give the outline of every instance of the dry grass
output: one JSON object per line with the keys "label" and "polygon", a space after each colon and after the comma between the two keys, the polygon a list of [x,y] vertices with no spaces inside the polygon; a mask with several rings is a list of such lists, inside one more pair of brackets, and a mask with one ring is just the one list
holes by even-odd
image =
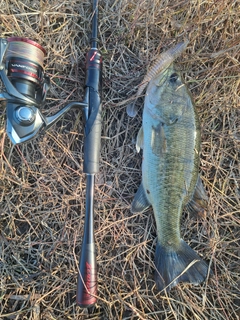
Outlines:
{"label": "dry grass", "polygon": [[[99,23],[101,50],[104,58],[103,107],[104,115],[100,170],[97,177],[95,222],[99,289],[99,299],[96,307],[88,311],[76,306],[75,301],[77,266],[83,231],[84,215],[85,178],[82,172],[83,144],[83,128],[80,110],[72,110],[49,131],[28,144],[13,147],[4,130],[5,110],[1,109],[0,163],[1,167],[0,248],[0,319],[64,320],[69,319],[122,319],[126,320],[147,319],[158,319],[235,320],[240,318],[240,279],[239,275],[240,237],[239,225],[240,219],[240,108],[240,53],[240,5],[238,1],[224,0],[213,1],[193,0],[174,1],[166,0],[109,0],[100,2],[100,19]],[[136,153],[134,141],[141,122],[141,111],[135,119],[129,118],[120,102],[134,94],[156,54],[187,37],[190,41],[188,48],[178,62],[196,102],[202,125],[202,149],[201,172],[209,197],[209,207],[206,217],[184,215],[182,226],[183,237],[212,265],[213,277],[199,287],[183,284],[179,285],[168,294],[157,293],[153,279],[153,258],[155,247],[155,223],[151,209],[143,214],[130,215],[131,200],[141,180],[141,156]],[[1,36],[7,37],[15,35],[29,37],[39,42],[47,49],[46,70],[51,79],[52,86],[47,105],[42,110],[45,115],[54,112],[68,101],[82,99],[84,80],[84,65],[90,29],[91,5],[86,1],[70,1],[0,0],[0,23]],[[141,109],[143,100],[139,99],[137,103]]]}

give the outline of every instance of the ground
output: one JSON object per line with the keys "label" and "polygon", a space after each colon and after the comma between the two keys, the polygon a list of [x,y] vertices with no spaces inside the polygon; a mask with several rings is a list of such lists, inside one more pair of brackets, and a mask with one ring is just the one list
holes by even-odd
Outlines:
{"label": "ground", "polygon": [[[82,240],[85,211],[85,175],[82,168],[83,156],[83,127],[82,114],[79,109],[72,110],[49,130],[26,144],[13,146],[5,131],[5,108],[0,108],[0,184],[1,188],[0,223],[0,319],[62,320],[73,319],[121,319],[125,320],[154,319],[237,320],[240,316],[240,279],[239,275],[240,237],[240,165],[239,161],[240,135],[240,52],[240,7],[238,1],[223,0],[215,1],[191,0],[175,1],[165,0],[99,0],[99,44],[103,57],[103,124],[100,163],[100,172],[96,175],[94,224],[98,271],[98,303],[90,310],[78,308],[75,301],[78,264]],[[199,286],[180,284],[168,293],[158,293],[153,279],[156,236],[155,222],[151,208],[143,214],[130,214],[130,208],[133,197],[141,181],[141,155],[136,152],[135,146],[136,136],[141,124],[141,115],[144,97],[138,99],[139,112],[135,118],[128,118],[124,101],[134,95],[144,76],[157,55],[185,39],[190,39],[186,51],[176,60],[176,65],[181,71],[195,101],[202,127],[202,146],[200,172],[209,198],[208,209],[204,215],[192,215],[184,210],[181,231],[183,237],[210,265],[213,275]],[[82,99],[84,91],[85,55],[89,48],[89,36],[91,29],[92,7],[90,1],[70,1],[0,0],[0,23],[1,37],[21,36],[35,40],[46,49],[45,70],[51,81],[51,87],[46,104],[40,109],[45,116],[56,112],[68,102]]]}

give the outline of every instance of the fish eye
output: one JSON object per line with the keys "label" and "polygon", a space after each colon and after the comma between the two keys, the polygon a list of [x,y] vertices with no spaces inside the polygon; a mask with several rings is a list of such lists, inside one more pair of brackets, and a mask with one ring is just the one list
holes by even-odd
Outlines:
{"label": "fish eye", "polygon": [[177,73],[173,73],[173,75],[172,73],[169,80],[171,83],[175,83],[176,82],[178,78],[178,74]]}

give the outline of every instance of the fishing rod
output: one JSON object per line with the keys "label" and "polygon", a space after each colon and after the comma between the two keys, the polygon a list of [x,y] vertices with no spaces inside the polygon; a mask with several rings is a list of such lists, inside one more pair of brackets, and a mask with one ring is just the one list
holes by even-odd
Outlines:
{"label": "fishing rod", "polygon": [[49,128],[73,107],[82,108],[84,117],[84,157],[83,170],[86,175],[86,201],[84,231],[79,266],[76,297],[77,305],[84,307],[90,307],[96,303],[97,287],[97,278],[96,257],[94,237],[94,193],[95,175],[99,170],[100,145],[101,135],[101,98],[102,76],[102,58],[97,46],[98,24],[98,0],[93,0],[93,9],[91,47],[87,54],[86,60],[85,92],[83,101],[77,101],[69,103],[62,109],[55,114],[47,117],[42,114],[40,109],[45,103],[46,98],[50,85],[50,78],[44,73],[43,66],[43,62],[46,52],[44,48],[34,41],[23,37],[0,38],[0,77],[5,88],[4,92],[0,92],[0,103],[6,107],[6,131],[11,141],[15,145],[27,142],[32,139],[40,132]]}
{"label": "fishing rod", "polygon": [[85,100],[88,101],[88,109],[86,109],[87,113],[85,115],[86,120],[84,144],[84,159],[83,170],[86,175],[86,208],[84,230],[81,252],[79,263],[79,268],[76,299],[77,304],[82,307],[89,307],[95,304],[97,300],[96,296],[97,292],[97,274],[96,257],[94,235],[94,185],[95,175],[99,170],[100,143],[101,137],[101,97],[102,75],[102,58],[97,46],[98,24],[98,0],[93,0],[93,7],[92,29],[91,46],[86,58],[86,72],[85,95]]}

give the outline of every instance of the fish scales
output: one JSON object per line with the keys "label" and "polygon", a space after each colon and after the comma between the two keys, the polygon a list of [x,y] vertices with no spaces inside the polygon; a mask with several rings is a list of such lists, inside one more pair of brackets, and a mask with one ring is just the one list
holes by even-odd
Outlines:
{"label": "fish scales", "polygon": [[[149,201],[152,203],[154,212],[157,212],[156,223],[157,221],[158,238],[164,241],[171,241],[173,235],[172,228],[165,228],[170,224],[176,224],[174,228],[174,232],[180,230],[179,225],[179,221],[182,214],[183,206],[188,202],[197,181],[199,164],[200,136],[200,128],[198,118],[193,108],[190,105],[188,109],[184,114],[181,121],[173,125],[164,126],[164,131],[167,143],[167,152],[163,153],[160,157],[152,152],[151,145],[147,142],[151,141],[152,131],[152,118],[146,110],[143,115],[144,129],[144,142],[143,159],[142,169],[144,177],[144,184],[149,193]],[[180,240],[180,235],[178,231],[178,238],[174,242],[176,245]],[[157,169],[155,170],[149,170],[149,167]],[[171,210],[171,215],[167,214]]]}
{"label": "fish scales", "polygon": [[[180,281],[198,284],[204,280],[208,271],[208,265],[181,239],[180,228],[180,221],[183,209],[189,202],[205,197],[199,176],[200,130],[199,119],[190,95],[179,74],[172,65],[160,73],[156,78],[151,80],[147,89],[144,106],[142,125],[137,138],[137,150],[143,147],[142,178],[142,182],[135,196],[132,206],[132,212],[138,212],[143,211],[151,205],[156,219],[158,241],[156,249],[155,260],[156,269],[155,276],[156,283],[159,290],[170,289]],[[187,269],[192,262],[193,266]],[[202,192],[201,197],[198,190]]]}

